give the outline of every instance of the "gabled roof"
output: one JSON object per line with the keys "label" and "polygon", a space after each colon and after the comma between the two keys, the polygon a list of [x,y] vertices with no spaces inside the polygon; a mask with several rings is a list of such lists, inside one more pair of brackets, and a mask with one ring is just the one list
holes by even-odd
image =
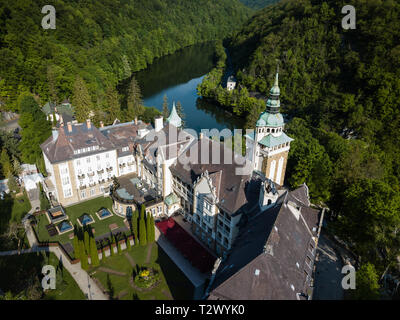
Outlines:
{"label": "gabled roof", "polygon": [[[92,124],[88,127],[86,123],[84,124],[71,124],[72,131],[68,132],[68,126],[64,126],[57,129],[57,136],[50,136],[41,146],[42,150],[51,163],[56,163],[78,158],[106,151],[115,149],[112,143]],[[93,146],[100,147],[96,150],[90,151],[85,153],[75,154],[74,151],[79,149],[93,147]]]}
{"label": "gabled roof", "polygon": [[[234,152],[221,143],[205,137],[194,141],[170,168],[172,174],[178,177],[188,185],[193,185],[197,179],[207,170],[218,195],[217,207],[232,215],[238,213],[240,208],[244,210],[247,206],[253,206],[255,199],[246,191],[251,179],[251,173],[247,174],[240,174],[237,170],[245,167],[241,164],[247,160],[244,157]],[[191,159],[191,163],[187,164],[187,159]],[[219,154],[219,159],[216,159],[215,154]],[[207,155],[208,159],[202,159]]]}

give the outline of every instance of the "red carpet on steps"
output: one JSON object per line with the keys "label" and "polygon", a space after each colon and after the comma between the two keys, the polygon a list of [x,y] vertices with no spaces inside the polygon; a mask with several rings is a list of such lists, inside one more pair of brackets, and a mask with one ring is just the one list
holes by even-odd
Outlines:
{"label": "red carpet on steps", "polygon": [[166,237],[181,253],[195,268],[199,269],[200,272],[205,273],[211,271],[215,262],[215,258],[205,249],[188,233],[177,223],[175,222],[173,218],[169,218],[169,219],[155,223],[158,228]]}

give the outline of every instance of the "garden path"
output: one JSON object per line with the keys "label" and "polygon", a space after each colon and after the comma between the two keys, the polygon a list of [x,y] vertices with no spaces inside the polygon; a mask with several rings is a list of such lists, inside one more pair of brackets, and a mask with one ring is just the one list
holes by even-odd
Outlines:
{"label": "garden path", "polygon": [[[62,264],[67,269],[78,285],[82,291],[89,300],[108,300],[108,297],[102,291],[93,279],[89,276],[87,272],[81,268],[81,263],[72,264],[61,249],[57,246],[58,247],[48,247],[47,249],[54,253]],[[27,237],[30,245],[32,249],[37,248],[37,240],[32,230],[32,228],[29,222],[29,219],[26,219],[24,223]]]}

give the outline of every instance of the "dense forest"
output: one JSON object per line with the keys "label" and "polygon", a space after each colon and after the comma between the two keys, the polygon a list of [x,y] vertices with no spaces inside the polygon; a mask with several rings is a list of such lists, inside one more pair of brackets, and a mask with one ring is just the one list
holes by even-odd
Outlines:
{"label": "dense forest", "polygon": [[[259,11],[233,38],[227,46],[238,80],[238,87],[230,92],[223,88],[223,76],[226,71],[226,54],[219,48],[220,61],[199,87],[200,94],[217,101],[221,105],[237,114],[247,118],[246,127],[254,127],[257,118],[264,105],[254,100],[253,95],[267,96],[279,63],[282,111],[289,119],[286,130],[295,140],[292,144],[287,170],[286,183],[293,188],[304,182],[308,184],[314,202],[330,208],[329,227],[349,244],[358,257],[366,276],[373,282],[395,267],[400,250],[400,191],[399,187],[400,171],[400,107],[400,5],[398,1],[360,0],[352,1],[357,17],[355,30],[344,30],[341,26],[343,15],[340,11],[347,1],[297,0],[286,0]],[[378,277],[372,276],[371,270],[376,270]],[[376,286],[370,286],[371,291],[376,290]]]}
{"label": "dense forest", "polygon": [[[42,104],[50,100],[59,102],[72,95],[74,83],[77,75],[86,82],[91,99],[95,105],[105,104],[107,87],[116,86],[119,81],[129,78],[133,72],[144,68],[156,58],[172,53],[178,49],[197,43],[226,37],[247,20],[252,11],[237,0],[177,0],[104,0],[100,1],[90,0],[51,1],[39,0],[5,0],[0,2],[0,92],[0,100],[8,110],[17,110],[17,98],[21,92],[28,91],[34,93]],[[56,10],[56,29],[42,29],[41,22],[44,16],[41,12],[43,5],[52,4]]]}
{"label": "dense forest", "polygon": [[249,7],[253,9],[260,9],[272,4],[276,3],[281,0],[240,0],[242,3]]}

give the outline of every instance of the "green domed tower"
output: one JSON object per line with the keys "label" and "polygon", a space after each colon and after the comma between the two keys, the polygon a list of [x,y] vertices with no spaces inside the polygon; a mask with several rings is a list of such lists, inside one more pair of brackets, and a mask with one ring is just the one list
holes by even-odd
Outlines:
{"label": "green domed tower", "polygon": [[284,120],[280,110],[280,100],[279,75],[277,71],[274,84],[269,93],[265,111],[261,113],[256,125],[255,133],[252,137],[248,136],[250,145],[253,150],[252,158],[254,169],[262,172],[267,177],[279,185],[283,186],[288,155],[290,147],[290,142],[294,140],[289,137],[283,132],[284,128]]}

